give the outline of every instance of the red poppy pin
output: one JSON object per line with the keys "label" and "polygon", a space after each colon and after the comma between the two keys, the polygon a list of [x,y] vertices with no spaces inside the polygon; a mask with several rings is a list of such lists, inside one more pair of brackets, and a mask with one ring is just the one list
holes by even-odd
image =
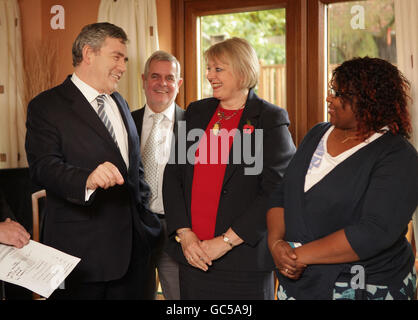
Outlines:
{"label": "red poppy pin", "polygon": [[243,132],[247,134],[251,134],[254,130],[254,127],[248,119],[247,122],[243,127]]}

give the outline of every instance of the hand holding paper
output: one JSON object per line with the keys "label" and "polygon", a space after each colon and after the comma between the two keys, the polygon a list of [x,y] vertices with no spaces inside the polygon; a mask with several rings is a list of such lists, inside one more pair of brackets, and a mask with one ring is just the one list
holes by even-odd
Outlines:
{"label": "hand holding paper", "polygon": [[79,262],[80,259],[34,241],[30,240],[29,244],[20,249],[5,245],[0,244],[0,280],[12,283],[24,287],[45,297],[48,298],[53,292],[64,280],[71,272]]}
{"label": "hand holding paper", "polygon": [[14,246],[17,248],[21,248],[28,243],[30,239],[30,235],[23,226],[16,222],[11,220],[9,217],[4,222],[0,222],[0,243]]}

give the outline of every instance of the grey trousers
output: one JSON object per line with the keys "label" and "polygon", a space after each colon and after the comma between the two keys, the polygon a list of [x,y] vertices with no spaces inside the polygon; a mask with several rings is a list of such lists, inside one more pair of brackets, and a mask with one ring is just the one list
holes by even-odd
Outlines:
{"label": "grey trousers", "polygon": [[[158,271],[158,275],[164,297],[167,300],[180,300],[179,274],[179,267],[177,262],[173,259],[163,250],[162,251],[156,261],[156,267]],[[163,229],[164,237],[167,238],[167,228],[165,219],[160,219]]]}

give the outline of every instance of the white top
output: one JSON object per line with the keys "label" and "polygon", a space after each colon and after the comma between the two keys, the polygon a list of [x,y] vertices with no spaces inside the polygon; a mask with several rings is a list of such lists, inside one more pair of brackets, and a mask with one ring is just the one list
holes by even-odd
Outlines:
{"label": "white top", "polygon": [[[163,120],[158,124],[157,130],[159,130],[161,139],[158,146],[162,148],[160,153],[162,156],[158,163],[158,194],[150,203],[150,209],[154,212],[160,214],[164,214],[163,200],[162,191],[163,175],[165,167],[170,157],[171,145],[173,134],[173,129],[175,118],[175,103],[172,103],[169,107],[161,112],[164,116]],[[154,113],[148,105],[145,106],[141,136],[141,154],[143,154],[143,150],[145,146],[153,124],[153,118],[152,116]]]}
{"label": "white top", "polygon": [[[110,95],[104,93],[105,97],[105,108],[106,114],[113,127],[116,138],[118,145],[120,151],[123,159],[128,169],[129,167],[129,158],[128,137],[126,129],[120,112],[116,103]],[[103,94],[99,92],[84,82],[73,72],[71,79],[74,84],[81,92],[90,104],[95,112],[98,113],[98,105],[96,99],[98,95]],[[91,195],[95,190],[86,189],[86,197],[85,199],[87,202]]]}
{"label": "white top", "polygon": [[[371,136],[367,139],[361,143],[353,147],[334,157],[329,154],[327,150],[327,142],[329,135],[335,127],[331,126],[324,135],[320,141],[312,157],[305,179],[304,191],[307,191],[313,186],[321,180],[339,164],[368,144],[383,135],[382,133],[376,133]],[[386,129],[386,127],[382,129]]]}

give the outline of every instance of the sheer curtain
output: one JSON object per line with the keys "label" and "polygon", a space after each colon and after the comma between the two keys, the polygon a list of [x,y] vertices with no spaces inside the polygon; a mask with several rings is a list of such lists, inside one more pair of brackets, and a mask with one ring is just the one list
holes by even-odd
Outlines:
{"label": "sheer curtain", "polygon": [[[418,0],[395,0],[396,41],[398,66],[399,68],[411,83],[411,97],[413,100],[410,111],[411,113],[413,129],[413,134],[411,141],[418,150]],[[415,242],[418,248],[418,210],[416,210],[413,219]]]}
{"label": "sheer curtain", "polygon": [[24,146],[25,132],[26,134],[25,123],[26,116],[24,100],[23,65],[20,12],[18,4],[18,0],[0,0],[0,168],[14,168],[27,166],[26,156]]}
{"label": "sheer curtain", "polygon": [[141,80],[141,75],[143,72],[146,59],[156,50],[159,48],[158,40],[157,19],[156,5],[155,0],[102,0],[99,7],[98,22],[110,22],[124,29],[128,36],[129,42],[127,46],[129,60],[126,72],[120,82],[118,90],[128,102],[131,110],[142,108],[145,103],[145,97],[142,89]]}

